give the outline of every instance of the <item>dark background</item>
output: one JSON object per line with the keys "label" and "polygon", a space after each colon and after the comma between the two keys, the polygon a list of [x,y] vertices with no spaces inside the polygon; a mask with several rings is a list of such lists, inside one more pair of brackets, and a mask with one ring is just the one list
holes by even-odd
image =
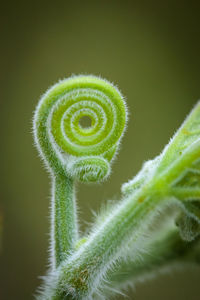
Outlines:
{"label": "dark background", "polygon": [[[50,187],[48,177],[34,148],[31,131],[33,111],[41,94],[52,84],[63,78],[79,73],[100,75],[117,84],[126,97],[130,113],[128,128],[122,143],[121,150],[113,167],[112,177],[102,185],[89,186],[79,185],[77,195],[80,208],[81,230],[85,229],[92,218],[92,210],[98,210],[103,201],[120,198],[120,186],[138,171],[143,161],[152,158],[159,153],[195,103],[200,97],[200,1],[69,1],[65,1],[25,1],[15,1],[2,4],[0,21],[1,41],[1,66],[0,70],[1,84],[0,112],[1,148],[1,175],[0,204],[2,232],[0,267],[0,300],[25,300],[32,299],[36,288],[40,282],[39,275],[44,275],[47,263],[47,256],[49,224],[48,216],[49,212]],[[200,292],[199,281],[200,271],[191,269],[163,276],[157,279],[138,285],[134,291],[129,291],[130,299],[141,300],[178,300],[200,300]]]}

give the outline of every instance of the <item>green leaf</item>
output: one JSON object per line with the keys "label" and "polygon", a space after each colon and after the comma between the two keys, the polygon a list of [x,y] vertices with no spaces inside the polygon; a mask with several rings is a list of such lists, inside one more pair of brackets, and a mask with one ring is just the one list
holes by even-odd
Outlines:
{"label": "green leaf", "polygon": [[185,150],[189,148],[192,144],[200,138],[200,102],[198,102],[186,119],[180,128],[171,140],[170,142],[165,148],[162,154],[161,155],[161,160],[158,168],[156,173],[159,174],[166,170],[166,168],[168,168],[177,160],[182,156]]}

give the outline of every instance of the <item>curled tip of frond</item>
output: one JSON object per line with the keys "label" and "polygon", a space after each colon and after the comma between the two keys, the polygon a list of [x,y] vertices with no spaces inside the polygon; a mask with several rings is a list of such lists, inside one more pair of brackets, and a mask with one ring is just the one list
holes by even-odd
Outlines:
{"label": "curled tip of frond", "polygon": [[[35,136],[36,143],[47,165],[56,172],[61,169],[70,173],[70,175],[82,181],[100,181],[104,179],[109,175],[110,171],[109,163],[114,157],[119,145],[120,140],[123,135],[125,129],[127,117],[127,109],[123,97],[117,88],[106,80],[93,76],[73,76],[69,78],[61,81],[48,90],[41,99],[36,111],[34,120]],[[89,118],[90,122],[90,126],[84,127],[80,121],[85,117]]]}
{"label": "curled tip of frond", "polygon": [[68,168],[68,172],[75,178],[81,181],[86,182],[92,182],[101,181],[107,178],[107,177],[110,173],[110,167],[107,161],[107,160],[97,156],[98,157],[92,156],[94,157],[87,157],[79,158],[75,159],[72,163],[69,164]]}

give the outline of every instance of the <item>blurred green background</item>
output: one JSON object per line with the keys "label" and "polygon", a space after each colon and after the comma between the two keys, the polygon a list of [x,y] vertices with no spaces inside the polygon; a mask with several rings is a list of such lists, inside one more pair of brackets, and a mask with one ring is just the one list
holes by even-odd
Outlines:
{"label": "blurred green background", "polygon": [[[1,4],[1,29],[1,116],[0,120],[1,138],[1,198],[0,207],[3,230],[1,245],[0,270],[0,300],[25,300],[32,299],[36,288],[40,282],[39,275],[45,275],[48,245],[50,185],[47,173],[42,166],[36,150],[33,145],[32,132],[32,119],[33,111],[41,94],[52,84],[65,77],[79,73],[100,75],[116,83],[126,97],[130,113],[128,128],[122,143],[121,150],[113,166],[112,177],[102,185],[87,186],[79,185],[77,192],[81,231],[85,230],[92,219],[92,210],[98,210],[102,202],[105,203],[106,199],[118,199],[120,195],[120,186],[138,171],[143,161],[152,158],[159,153],[197,100],[200,98],[200,1],[64,1],[15,1]],[[199,270],[188,269],[161,277],[136,286],[135,291],[129,291],[130,299],[141,300],[178,300],[200,300]]]}

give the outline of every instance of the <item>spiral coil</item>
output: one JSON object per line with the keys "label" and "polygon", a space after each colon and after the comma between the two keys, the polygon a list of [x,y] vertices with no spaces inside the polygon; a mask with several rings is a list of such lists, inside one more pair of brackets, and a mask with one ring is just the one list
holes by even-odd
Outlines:
{"label": "spiral coil", "polygon": [[[124,131],[127,117],[126,107],[122,95],[112,84],[107,81],[94,76],[75,76],[59,82],[47,91],[40,101],[35,114],[35,135],[37,144],[40,151],[48,166],[56,171],[58,166],[60,169],[65,170],[73,177],[82,181],[97,181],[102,180],[107,177],[110,172],[110,162],[113,158],[118,146]],[[83,117],[88,117],[91,121],[91,126],[85,128],[79,123]]]}

